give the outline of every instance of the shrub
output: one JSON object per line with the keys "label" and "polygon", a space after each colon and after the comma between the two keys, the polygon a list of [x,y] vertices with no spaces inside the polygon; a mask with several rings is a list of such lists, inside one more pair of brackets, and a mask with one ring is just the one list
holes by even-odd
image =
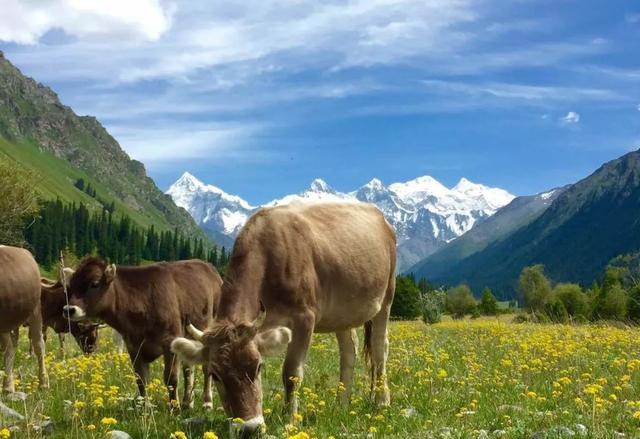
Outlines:
{"label": "shrub", "polygon": [[405,319],[409,320],[414,319],[419,316],[421,312],[420,299],[420,292],[418,288],[411,278],[404,276],[398,276],[396,280],[396,288],[391,310],[391,317],[397,319]]}
{"label": "shrub", "polygon": [[563,304],[568,315],[574,317],[581,316],[586,317],[588,314],[588,308],[587,297],[579,285],[570,283],[560,283],[553,290],[553,296],[557,297]]}
{"label": "shrub", "polygon": [[455,318],[461,318],[468,314],[473,313],[477,306],[476,301],[473,296],[470,289],[467,285],[461,285],[459,286],[448,290],[446,298],[445,307],[446,311],[451,314]]}
{"label": "shrub", "polygon": [[438,290],[432,290],[422,294],[420,303],[421,303],[422,320],[427,324],[432,324],[440,322],[442,314],[445,308],[445,302],[446,296],[445,292],[440,289]]}
{"label": "shrub", "polygon": [[481,299],[479,305],[478,304],[479,312],[483,315],[496,315],[498,312],[498,304],[496,299],[492,292],[490,288],[484,288]]}
{"label": "shrub", "polygon": [[561,300],[557,296],[553,296],[545,305],[545,313],[553,323],[566,323],[569,315],[565,306]]}
{"label": "shrub", "polygon": [[543,311],[546,303],[549,299],[551,295],[551,288],[550,283],[544,274],[544,267],[541,265],[535,265],[530,267],[525,267],[520,274],[518,288],[526,307],[531,311]]}
{"label": "shrub", "polygon": [[628,297],[627,311],[629,319],[636,323],[640,323],[640,284],[633,287],[630,291]]}
{"label": "shrub", "polygon": [[627,313],[627,297],[620,284],[615,284],[605,289],[604,285],[599,295],[595,298],[594,302],[593,315],[595,319],[616,320],[625,320]]}

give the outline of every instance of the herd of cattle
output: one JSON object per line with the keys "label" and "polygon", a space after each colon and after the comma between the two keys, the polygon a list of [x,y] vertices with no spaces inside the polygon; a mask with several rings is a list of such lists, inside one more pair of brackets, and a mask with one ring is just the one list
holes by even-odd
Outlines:
{"label": "herd of cattle", "polygon": [[388,349],[387,324],[395,289],[396,242],[394,232],[379,210],[372,205],[344,203],[319,203],[290,205],[260,210],[248,221],[236,240],[224,281],[213,266],[200,260],[163,262],[141,267],[117,267],[97,257],[85,257],[73,271],[66,269],[58,282],[41,280],[36,262],[27,250],[0,245],[0,338],[5,355],[4,391],[14,391],[12,370],[17,340],[10,335],[23,325],[29,325],[29,336],[38,362],[41,387],[49,385],[44,362],[43,327],[52,327],[58,333],[71,332],[86,354],[96,349],[97,321],[112,327],[123,337],[135,371],[140,394],[145,396],[145,386],[149,379],[149,364],[160,356],[164,358],[164,379],[172,402],[177,400],[178,371],[182,362],[184,382],[183,406],[193,405],[194,384],[193,365],[202,364],[204,379],[203,401],[206,407],[212,407],[212,379],[216,386],[227,416],[244,419],[242,435],[247,437],[263,426],[261,373],[262,358],[286,351],[282,374],[287,412],[291,416],[297,412],[296,386],[302,381],[304,361],[314,332],[335,332],[340,352],[340,379],[347,391],[339,393],[342,404],[349,402],[357,349],[356,327],[365,326],[364,350],[371,362],[372,396],[378,404],[389,404],[385,370]]}

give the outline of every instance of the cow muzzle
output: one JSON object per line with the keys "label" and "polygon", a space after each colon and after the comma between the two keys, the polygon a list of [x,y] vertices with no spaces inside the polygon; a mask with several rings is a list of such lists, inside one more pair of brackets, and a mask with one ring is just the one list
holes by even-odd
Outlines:
{"label": "cow muzzle", "polygon": [[246,421],[240,425],[234,425],[233,420],[231,426],[231,432],[230,437],[233,439],[248,439],[257,437],[266,432],[266,427],[263,416],[260,415]]}
{"label": "cow muzzle", "polygon": [[67,318],[73,321],[77,321],[82,320],[86,317],[85,311],[81,308],[77,306],[73,305],[67,305],[63,307],[63,317]]}

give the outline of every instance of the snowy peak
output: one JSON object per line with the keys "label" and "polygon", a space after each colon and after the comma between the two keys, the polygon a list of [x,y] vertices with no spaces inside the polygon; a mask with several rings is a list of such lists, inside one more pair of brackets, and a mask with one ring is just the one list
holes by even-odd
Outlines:
{"label": "snowy peak", "polygon": [[461,178],[460,180],[452,190],[453,191],[484,202],[487,209],[496,210],[512,201],[514,196],[505,190],[497,188],[493,188],[480,184],[474,183],[465,178]]}
{"label": "snowy peak", "polygon": [[179,188],[183,188],[187,190],[194,191],[203,186],[205,186],[205,184],[190,173],[188,172],[184,172],[181,177],[177,180],[173,184],[168,191],[176,190]]}
{"label": "snowy peak", "polygon": [[[219,196],[219,198],[231,203],[236,203],[245,209],[254,209],[251,205],[239,196],[231,195],[216,186],[204,183],[196,177],[188,172],[184,172],[180,178],[170,186],[166,193],[170,195],[173,198],[186,199],[190,198],[196,194],[204,195],[205,194],[214,194]],[[188,208],[176,202],[179,206],[189,210]]]}
{"label": "snowy peak", "polygon": [[432,196],[437,196],[445,194],[449,192],[449,189],[431,176],[424,176],[402,183],[395,183],[390,185],[389,189],[393,191],[406,201],[412,202],[414,204],[425,200],[425,198]]}
{"label": "snowy peak", "polygon": [[206,232],[215,232],[217,240],[220,240],[218,234],[235,238],[240,229],[248,219],[255,208],[243,199],[237,196],[228,194],[218,187],[204,183],[190,173],[185,172],[167,191],[177,205],[185,209]]}
{"label": "snowy peak", "polygon": [[454,187],[452,190],[460,192],[473,191],[479,189],[488,189],[486,186],[479,184],[474,183],[467,179],[463,177],[459,181]]}
{"label": "snowy peak", "polygon": [[330,185],[320,178],[317,178],[312,181],[307,190],[298,194],[287,195],[282,198],[273,200],[262,207],[271,207],[283,205],[300,202],[334,202],[355,201],[348,194],[344,194],[336,191]]}
{"label": "snowy peak", "polygon": [[319,178],[315,178],[312,182],[309,187],[309,191],[319,193],[330,193],[332,194],[336,192],[333,188],[332,188],[323,180]]}
{"label": "snowy peak", "polygon": [[346,193],[336,191],[324,180],[316,177],[303,192],[285,196],[255,208],[238,196],[228,194],[218,187],[204,183],[186,171],[167,191],[178,205],[185,208],[202,228],[219,242],[221,238],[231,243],[250,216],[261,207],[270,207],[295,203],[320,202],[363,202],[375,204],[383,213],[396,232],[399,246],[398,250],[400,270],[406,268],[472,228],[478,222],[494,214],[497,210],[511,201],[515,197],[502,189],[488,187],[462,178],[453,188],[449,189],[431,176],[423,176],[404,182],[400,182],[385,186],[381,180],[374,178],[354,191]]}

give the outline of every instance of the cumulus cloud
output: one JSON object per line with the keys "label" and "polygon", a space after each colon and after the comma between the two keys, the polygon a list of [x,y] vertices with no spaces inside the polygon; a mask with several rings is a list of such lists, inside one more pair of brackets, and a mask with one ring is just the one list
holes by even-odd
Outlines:
{"label": "cumulus cloud", "polygon": [[569,111],[566,115],[560,118],[561,123],[568,125],[571,124],[577,124],[580,120],[580,115],[577,113],[573,111]]}
{"label": "cumulus cloud", "polygon": [[150,41],[157,40],[170,28],[174,5],[161,4],[160,0],[98,0],[89,2],[80,0],[43,0],[35,1],[13,0],[3,0],[0,10],[0,41],[22,44],[36,44],[48,31],[61,30],[69,36],[81,38],[101,38]]}

